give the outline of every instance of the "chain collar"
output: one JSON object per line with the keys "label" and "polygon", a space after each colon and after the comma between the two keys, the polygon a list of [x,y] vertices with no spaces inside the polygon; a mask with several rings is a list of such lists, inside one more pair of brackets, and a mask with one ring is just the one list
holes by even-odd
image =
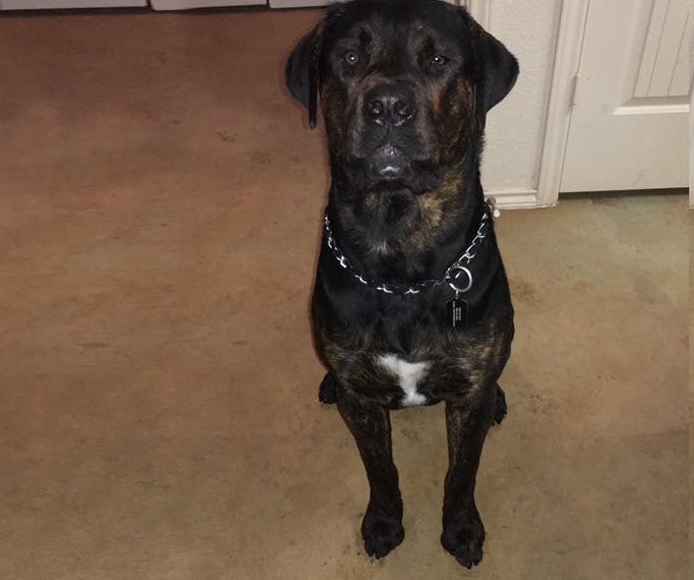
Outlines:
{"label": "chain collar", "polygon": [[378,291],[388,294],[396,294],[400,295],[417,294],[429,288],[446,283],[454,290],[457,296],[469,292],[473,285],[474,280],[470,265],[477,254],[478,248],[476,248],[488,234],[490,212],[496,212],[492,200],[486,206],[475,236],[466,249],[448,268],[442,278],[437,280],[431,279],[409,286],[376,282],[365,278],[355,269],[339,248],[331,228],[327,211],[324,218],[324,224],[327,246],[332,252],[340,266],[351,274],[357,281]]}

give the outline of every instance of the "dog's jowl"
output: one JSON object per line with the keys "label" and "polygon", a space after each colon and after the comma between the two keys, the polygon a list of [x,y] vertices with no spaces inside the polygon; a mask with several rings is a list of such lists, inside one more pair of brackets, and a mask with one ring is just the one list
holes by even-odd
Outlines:
{"label": "dog's jowl", "polygon": [[505,399],[497,381],[509,356],[513,332],[513,312],[507,281],[480,181],[479,167],[486,113],[510,92],[518,73],[517,61],[501,43],[482,29],[465,10],[436,0],[359,0],[330,7],[322,21],[300,41],[287,62],[286,75],[289,92],[308,109],[309,123],[314,127],[319,109],[324,120],[330,156],[331,182],[312,304],[314,333],[318,353],[328,372],[319,389],[322,402],[335,402],[356,442],[367,473],[371,493],[361,528],[367,553],[382,558],[403,541],[403,508],[391,445],[390,409],[444,402],[448,437],[449,466],[444,485],[442,545],[464,566],[471,567],[481,561],[484,530],[474,499],[476,475],[487,430],[506,415]]}

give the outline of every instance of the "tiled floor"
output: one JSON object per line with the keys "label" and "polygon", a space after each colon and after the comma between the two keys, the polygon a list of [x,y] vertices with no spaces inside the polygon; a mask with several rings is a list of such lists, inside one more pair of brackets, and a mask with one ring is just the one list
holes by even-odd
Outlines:
{"label": "tiled floor", "polygon": [[368,490],[357,452],[335,409],[320,407],[315,397],[322,372],[312,350],[307,311],[327,178],[321,133],[306,130],[304,116],[282,90],[282,66],[293,42],[317,17],[313,11],[192,15],[152,14],[16,17],[0,19],[0,577],[13,580],[428,579],[676,580],[688,578],[688,225],[684,195],[567,200],[555,209],[504,213],[496,226],[515,294],[517,333],[513,356],[503,379],[511,412],[505,424],[490,433],[478,479],[478,503],[488,531],[483,564],[471,572],[462,571],[438,543],[446,452],[442,407],[408,410],[394,414],[394,443],[405,503],[406,541],[384,561],[372,561],[362,552],[358,529]]}

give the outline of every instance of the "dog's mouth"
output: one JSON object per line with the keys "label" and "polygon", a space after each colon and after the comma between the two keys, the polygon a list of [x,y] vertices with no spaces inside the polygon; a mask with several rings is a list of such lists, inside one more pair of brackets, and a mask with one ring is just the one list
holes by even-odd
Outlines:
{"label": "dog's mouth", "polygon": [[376,181],[382,181],[386,182],[395,181],[404,181],[411,177],[413,173],[412,163],[402,150],[395,146],[390,144],[385,144],[377,149],[369,159],[368,170],[370,177]]}
{"label": "dog's mouth", "polygon": [[428,159],[419,159],[406,154],[402,148],[392,143],[386,143],[379,146],[368,155],[356,161],[359,171],[352,176],[360,175],[361,179],[353,183],[357,188],[365,191],[384,192],[402,191],[417,195],[434,190],[438,187],[445,168],[438,167]]}

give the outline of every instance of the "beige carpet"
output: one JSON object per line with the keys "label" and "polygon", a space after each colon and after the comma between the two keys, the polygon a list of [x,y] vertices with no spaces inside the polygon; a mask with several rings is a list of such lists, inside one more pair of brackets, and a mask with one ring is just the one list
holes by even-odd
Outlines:
{"label": "beige carpet", "polygon": [[446,453],[442,408],[412,409],[394,415],[394,442],[405,504],[406,541],[384,561],[372,561],[362,552],[358,530],[368,491],[357,452],[335,409],[321,407],[315,398],[322,371],[312,351],[307,311],[327,178],[321,133],[307,131],[305,116],[282,90],[282,66],[292,44],[317,17],[313,11],[227,14],[109,14],[0,18],[0,539],[0,578],[11,580],[423,579],[675,580],[688,578],[688,246],[686,198],[681,195],[567,200],[555,209],[504,213],[496,226],[515,294],[518,328],[513,357],[503,379],[509,403],[509,419],[489,436],[478,479],[478,504],[488,531],[483,565],[464,572],[438,544]]}

